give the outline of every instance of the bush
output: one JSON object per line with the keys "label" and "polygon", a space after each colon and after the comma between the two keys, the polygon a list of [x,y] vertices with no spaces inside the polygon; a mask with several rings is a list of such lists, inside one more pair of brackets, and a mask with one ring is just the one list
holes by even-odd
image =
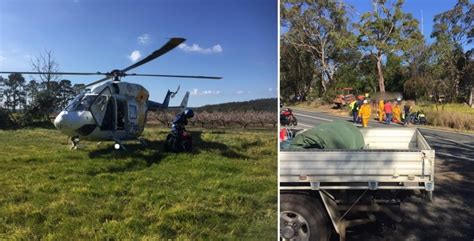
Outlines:
{"label": "bush", "polygon": [[444,111],[428,110],[424,110],[427,120],[428,124],[435,126],[446,127],[462,130],[474,130],[474,115],[463,113],[451,111]]}
{"label": "bush", "polygon": [[15,127],[16,126],[14,121],[12,120],[10,115],[8,111],[0,107],[0,129],[10,129]]}

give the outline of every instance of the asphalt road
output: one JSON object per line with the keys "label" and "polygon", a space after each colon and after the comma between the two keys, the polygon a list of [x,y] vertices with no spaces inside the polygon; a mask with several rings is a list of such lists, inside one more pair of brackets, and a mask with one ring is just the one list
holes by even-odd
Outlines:
{"label": "asphalt road", "polygon": [[[389,228],[380,222],[359,226],[348,231],[347,240],[365,240],[369,241],[392,240],[409,240],[413,241],[424,240],[459,240],[474,241],[474,135],[443,131],[417,126],[436,153],[435,168],[435,181],[434,202],[428,202],[415,195],[404,201],[401,205],[402,214],[404,218],[402,222],[396,225],[396,229]],[[307,129],[316,125],[336,120],[342,120],[351,121],[351,117],[345,117],[333,116],[325,113],[294,110],[293,113],[299,122],[295,129]],[[377,127],[396,128],[407,128],[398,124],[386,125],[372,119],[369,123],[369,128]]]}
{"label": "asphalt road", "polygon": [[[426,139],[429,143],[431,147],[435,149],[437,158],[442,158],[448,161],[465,161],[474,162],[474,135],[470,134],[462,134],[453,132],[441,131],[428,128],[423,128],[423,126],[412,126],[410,127],[418,127]],[[298,110],[293,110],[293,113],[296,117],[298,121],[298,125],[296,128],[306,129],[317,125],[335,120],[343,120],[352,122],[352,117],[343,117],[330,115],[326,113],[314,112]],[[393,123],[390,126],[371,119],[369,123],[369,128],[377,127],[394,128],[405,128],[404,126]]]}

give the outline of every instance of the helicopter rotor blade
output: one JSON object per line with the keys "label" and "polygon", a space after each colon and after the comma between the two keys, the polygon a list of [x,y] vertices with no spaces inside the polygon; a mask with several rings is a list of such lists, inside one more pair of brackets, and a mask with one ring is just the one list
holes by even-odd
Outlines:
{"label": "helicopter rotor blade", "polygon": [[0,74],[40,74],[60,75],[106,75],[106,73],[97,72],[93,73],[89,72],[41,72],[23,71],[24,72],[16,71],[0,71]]}
{"label": "helicopter rotor blade", "polygon": [[187,39],[181,38],[171,38],[166,44],[159,49],[155,51],[151,54],[145,58],[130,66],[122,70],[123,73],[142,65],[158,57],[159,57],[173,49],[179,45]]}
{"label": "helicopter rotor blade", "polygon": [[86,88],[99,83],[110,79],[114,77],[112,76],[107,76],[101,79],[90,83],[86,85],[79,89],[81,89]]}
{"label": "helicopter rotor blade", "polygon": [[131,74],[126,74],[126,76],[134,76],[151,77],[161,77],[178,78],[189,78],[206,79],[222,79],[222,77],[208,76],[199,76],[181,75],[170,75],[152,74],[137,74],[133,73]]}

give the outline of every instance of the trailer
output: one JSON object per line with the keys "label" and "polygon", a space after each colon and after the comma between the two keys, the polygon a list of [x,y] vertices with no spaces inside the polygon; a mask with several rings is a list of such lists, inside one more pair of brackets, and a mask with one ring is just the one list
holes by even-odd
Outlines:
{"label": "trailer", "polygon": [[346,228],[375,221],[381,217],[389,219],[395,223],[402,221],[400,214],[400,204],[405,199],[413,195],[420,195],[430,202],[433,198],[434,184],[435,152],[429,145],[418,129],[412,128],[373,128],[361,130],[365,145],[361,150],[338,150],[317,149],[297,150],[280,150],[280,235],[282,240],[310,240],[327,241],[333,233],[338,235],[340,240],[346,240]]}

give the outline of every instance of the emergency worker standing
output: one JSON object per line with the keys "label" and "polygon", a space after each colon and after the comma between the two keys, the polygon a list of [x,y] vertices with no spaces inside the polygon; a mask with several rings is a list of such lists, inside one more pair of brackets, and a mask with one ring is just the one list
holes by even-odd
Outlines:
{"label": "emergency worker standing", "polygon": [[378,116],[379,122],[382,122],[384,117],[384,101],[382,100],[380,100],[378,104]]}
{"label": "emergency worker standing", "polygon": [[400,102],[395,102],[392,108],[393,117],[393,121],[396,123],[401,123],[401,109],[399,103]]}
{"label": "emergency worker standing", "polygon": [[369,104],[368,105],[368,100],[364,100],[359,112],[359,115],[362,120],[362,127],[367,127],[368,125],[369,120],[371,115],[371,108]]}

